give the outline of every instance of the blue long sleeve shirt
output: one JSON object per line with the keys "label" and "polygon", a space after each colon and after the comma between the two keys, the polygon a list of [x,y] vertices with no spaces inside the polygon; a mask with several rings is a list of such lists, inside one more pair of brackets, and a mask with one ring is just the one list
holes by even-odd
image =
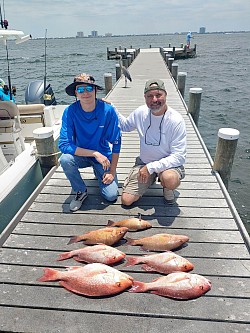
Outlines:
{"label": "blue long sleeve shirt", "polygon": [[[96,107],[92,112],[86,112],[83,110],[79,100],[73,103],[65,109],[62,118],[62,123],[59,141],[59,148],[62,153],[74,155],[77,147],[97,151],[104,155],[111,160],[112,153],[119,153],[121,148],[121,132],[119,126],[118,118],[113,106],[100,100],[97,100]],[[112,149],[110,146],[111,143]]]}

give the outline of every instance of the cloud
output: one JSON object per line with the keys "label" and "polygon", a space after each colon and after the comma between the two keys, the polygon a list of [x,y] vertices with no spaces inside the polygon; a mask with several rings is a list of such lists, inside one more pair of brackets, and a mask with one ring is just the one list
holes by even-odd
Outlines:
{"label": "cloud", "polygon": [[190,1],[184,0],[164,0],[157,2],[150,0],[139,1],[126,0],[122,1],[114,0],[96,0],[93,2],[82,0],[75,1],[69,0],[34,0],[30,1],[26,0],[7,0],[5,4],[6,17],[9,21],[10,27],[22,30],[26,33],[31,33],[34,37],[43,36],[45,29],[48,29],[48,36],[59,37],[75,36],[77,31],[83,31],[86,36],[93,30],[97,30],[100,35],[109,32],[116,34],[171,33],[191,30],[198,31],[200,26],[206,26],[208,31],[239,30],[249,30],[250,4],[250,0],[220,0],[202,1],[194,0]]}

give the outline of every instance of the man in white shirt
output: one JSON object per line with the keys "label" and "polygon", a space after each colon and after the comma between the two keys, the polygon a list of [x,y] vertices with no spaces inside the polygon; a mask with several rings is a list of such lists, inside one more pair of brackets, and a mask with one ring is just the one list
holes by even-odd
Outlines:
{"label": "man in white shirt", "polygon": [[185,171],[184,166],[186,154],[186,132],[185,123],[181,114],[166,104],[167,93],[163,81],[158,79],[153,79],[146,82],[144,94],[146,104],[139,107],[130,114],[127,118],[117,112],[119,119],[120,126],[122,131],[127,132],[137,129],[140,139],[140,154],[136,159],[135,164],[124,182],[122,196],[121,195],[122,204],[128,206],[137,201],[156,180],[158,178],[163,188],[163,193],[165,201],[168,205],[173,205],[175,202],[174,190],[180,185],[180,181],[185,177]]}

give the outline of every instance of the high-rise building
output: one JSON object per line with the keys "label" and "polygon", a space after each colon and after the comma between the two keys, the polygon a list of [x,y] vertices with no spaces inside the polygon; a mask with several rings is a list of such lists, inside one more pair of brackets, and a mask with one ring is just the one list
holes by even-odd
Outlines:
{"label": "high-rise building", "polygon": [[96,31],[91,31],[91,37],[98,37],[98,32]]}
{"label": "high-rise building", "polygon": [[81,31],[79,32],[77,32],[76,38],[80,38],[84,37],[84,33]]}
{"label": "high-rise building", "polygon": [[206,32],[206,28],[204,27],[200,27],[199,32],[201,34],[205,34]]}

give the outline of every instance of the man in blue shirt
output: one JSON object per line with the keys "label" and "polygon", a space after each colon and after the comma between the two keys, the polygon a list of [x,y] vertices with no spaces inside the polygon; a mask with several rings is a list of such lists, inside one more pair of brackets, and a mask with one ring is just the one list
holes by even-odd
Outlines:
{"label": "man in blue shirt", "polygon": [[13,94],[14,96],[14,92],[15,88],[13,87],[14,88],[12,93],[12,97],[10,97],[9,87],[8,89],[8,87],[2,79],[0,79],[0,101],[13,101],[15,104],[15,100]]}
{"label": "man in blue shirt", "polygon": [[95,83],[93,76],[83,73],[76,76],[73,83],[66,87],[66,93],[71,96],[76,96],[77,100],[65,109],[62,118],[62,125],[60,133],[59,146],[62,153],[60,160],[61,165],[76,194],[75,198],[70,202],[70,210],[73,211],[79,210],[83,202],[87,197],[87,189],[85,183],[80,174],[79,168],[93,167],[95,176],[97,177],[102,196],[107,200],[112,202],[116,200],[118,195],[118,183],[116,174],[116,170],[121,146],[121,133],[117,116],[113,106],[96,98],[97,91],[104,89]]}
{"label": "man in blue shirt", "polygon": [[190,44],[192,36],[191,32],[189,31],[186,36],[186,44],[187,48],[190,48]]}

